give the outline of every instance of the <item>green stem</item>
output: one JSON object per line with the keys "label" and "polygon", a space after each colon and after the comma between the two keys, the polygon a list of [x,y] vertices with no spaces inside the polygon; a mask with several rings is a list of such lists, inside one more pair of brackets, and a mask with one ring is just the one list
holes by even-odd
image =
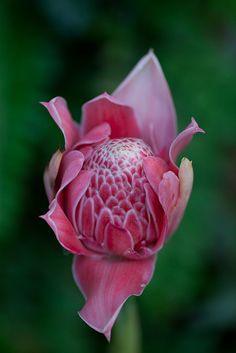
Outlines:
{"label": "green stem", "polygon": [[109,349],[109,353],[141,353],[141,330],[139,321],[139,317],[137,307],[135,302],[135,298],[131,298],[133,299],[129,299],[122,311],[118,320],[113,330],[114,331],[112,336],[111,343]]}

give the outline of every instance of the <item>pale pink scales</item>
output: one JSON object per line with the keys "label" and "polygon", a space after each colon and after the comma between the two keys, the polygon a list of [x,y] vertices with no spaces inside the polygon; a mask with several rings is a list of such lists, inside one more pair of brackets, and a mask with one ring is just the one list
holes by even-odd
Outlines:
{"label": "pale pink scales", "polygon": [[76,226],[86,242],[88,236],[103,246],[104,236],[104,229],[109,222],[121,228],[127,229],[131,234],[135,246],[141,240],[146,239],[148,222],[149,222],[145,204],[145,192],[144,185],[148,182],[143,169],[143,158],[153,156],[151,148],[140,139],[134,138],[124,138],[122,139],[112,139],[96,146],[91,155],[84,163],[83,169],[93,171],[91,182],[86,192],[80,201],[77,211],[77,222]]}

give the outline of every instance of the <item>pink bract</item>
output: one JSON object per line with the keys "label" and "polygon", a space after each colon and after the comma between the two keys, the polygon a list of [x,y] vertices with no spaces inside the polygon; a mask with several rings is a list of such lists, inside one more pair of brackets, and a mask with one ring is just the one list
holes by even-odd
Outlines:
{"label": "pink bract", "polygon": [[54,154],[44,175],[45,187],[50,204],[48,212],[42,217],[52,229],[61,245],[75,255],[73,266],[73,276],[87,303],[80,312],[81,318],[94,329],[102,333],[110,340],[111,329],[122,306],[129,296],[141,294],[152,277],[157,253],[177,227],[183,215],[191,192],[193,180],[192,163],[184,157],[178,169],[175,159],[197,132],[203,132],[194,119],[183,132],[176,136],[176,114],[169,88],[159,63],[151,50],[136,66],[112,95],[105,93],[86,103],[82,109],[82,120],[80,125],[74,122],[64,99],[57,97],[43,104],[63,133],[65,141],[64,151],[58,151]]}

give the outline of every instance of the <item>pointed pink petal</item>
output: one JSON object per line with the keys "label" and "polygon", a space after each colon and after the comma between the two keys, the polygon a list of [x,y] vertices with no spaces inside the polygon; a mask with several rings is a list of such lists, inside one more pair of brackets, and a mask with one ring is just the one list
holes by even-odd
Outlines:
{"label": "pointed pink petal", "polygon": [[108,139],[111,133],[111,129],[109,124],[105,122],[95,127],[86,134],[79,142],[74,148],[76,148],[84,145],[100,143]]}
{"label": "pointed pink petal", "polygon": [[169,150],[169,157],[170,161],[175,169],[176,170],[177,166],[176,168],[175,162],[177,157],[180,153],[189,143],[192,139],[193,135],[199,132],[204,133],[204,130],[200,129],[196,121],[192,117],[191,123],[187,126],[185,130],[184,130],[179,134],[178,135],[172,143]]}
{"label": "pointed pink petal", "polygon": [[[173,209],[169,210],[168,219],[169,226],[168,233],[168,237],[175,231],[179,224],[182,218],[188,201],[191,193],[193,181],[193,174],[192,163],[187,158],[183,158],[180,165],[178,177],[179,177],[179,192],[177,202],[173,201],[175,205]],[[172,185],[165,185],[166,188],[171,187],[173,195],[175,194],[174,198],[176,199],[177,186],[177,182],[172,178]],[[165,193],[164,186],[162,192]]]}
{"label": "pointed pink petal", "polygon": [[96,257],[76,256],[73,265],[73,272],[74,278],[83,295],[86,300],[86,304],[80,312],[80,317],[91,327],[97,331],[103,333],[109,338],[112,327],[125,301],[132,295],[136,296],[141,295],[144,289],[151,279],[153,274],[155,263],[155,257],[153,256],[143,260],[128,260],[116,258]]}
{"label": "pointed pink petal", "polygon": [[66,101],[61,97],[55,97],[55,98],[51,100],[48,102],[41,102],[41,104],[47,108],[50,114],[63,133],[65,141],[65,148],[66,150],[71,148],[78,140],[79,136],[79,131],[71,116],[71,115],[68,109]]}
{"label": "pointed pink petal", "polygon": [[91,253],[82,245],[72,225],[66,216],[56,199],[54,199],[50,206],[50,210],[43,216],[41,216],[48,224],[54,232],[60,244],[67,250],[75,254],[81,254],[86,255]]}
{"label": "pointed pink petal", "polygon": [[168,149],[176,134],[176,118],[175,109],[172,100],[171,94],[167,83],[160,65],[156,57],[151,50],[147,55],[142,58],[124,81],[116,90],[116,91],[112,94],[122,102],[132,107],[133,108],[138,121],[142,139],[153,147],[155,153],[159,153],[164,149]]}
{"label": "pointed pink petal", "polygon": [[51,202],[55,195],[55,182],[59,169],[61,161],[63,155],[59,150],[54,153],[51,159],[49,164],[44,173],[44,184],[46,192],[49,202]]}
{"label": "pointed pink petal", "polygon": [[155,192],[157,192],[157,189],[163,175],[167,170],[167,165],[165,161],[160,158],[150,156],[152,157],[148,157],[144,158],[143,162],[143,166],[145,174],[150,184]]}
{"label": "pointed pink petal", "polygon": [[109,252],[114,255],[120,256],[124,256],[127,254],[131,253],[133,249],[133,240],[131,235],[128,230],[118,227],[110,223],[108,223],[105,229],[105,246],[108,252]]}
{"label": "pointed pink petal", "polygon": [[91,130],[91,129],[104,122],[106,122],[110,125],[111,129],[111,138],[134,137],[140,137],[140,134],[136,119],[134,115],[133,109],[119,102],[119,101],[105,93],[86,103],[83,107],[83,115],[82,126],[84,134]]}

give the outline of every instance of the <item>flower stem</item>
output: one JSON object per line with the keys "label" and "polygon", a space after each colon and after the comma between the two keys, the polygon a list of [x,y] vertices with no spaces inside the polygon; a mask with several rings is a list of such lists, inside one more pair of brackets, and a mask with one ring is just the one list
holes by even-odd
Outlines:
{"label": "flower stem", "polygon": [[137,306],[135,300],[135,298],[131,298],[126,304],[122,311],[121,315],[117,323],[114,328],[114,332],[109,351],[109,353],[141,353],[141,331],[138,312]]}

